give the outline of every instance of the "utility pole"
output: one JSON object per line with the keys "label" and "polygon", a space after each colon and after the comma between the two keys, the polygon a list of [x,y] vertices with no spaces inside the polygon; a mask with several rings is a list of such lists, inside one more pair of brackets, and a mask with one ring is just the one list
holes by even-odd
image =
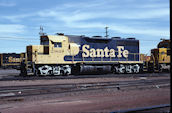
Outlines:
{"label": "utility pole", "polygon": [[106,30],[110,27],[105,27],[106,33],[105,31],[106,35],[105,34],[106,39],[107,39],[109,35],[108,36],[108,31]]}

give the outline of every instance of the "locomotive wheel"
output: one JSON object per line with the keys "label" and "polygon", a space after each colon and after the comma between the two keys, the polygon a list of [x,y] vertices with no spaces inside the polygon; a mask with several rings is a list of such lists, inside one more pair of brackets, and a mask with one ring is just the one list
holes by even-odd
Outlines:
{"label": "locomotive wheel", "polygon": [[113,74],[116,74],[118,71],[116,66],[112,66],[111,71]]}
{"label": "locomotive wheel", "polygon": [[72,74],[75,75],[79,75],[80,73],[80,65],[78,63],[77,65],[72,67]]}
{"label": "locomotive wheel", "polygon": [[118,73],[122,74],[126,72],[126,68],[125,65],[120,65],[120,68],[118,69]]}
{"label": "locomotive wheel", "polygon": [[163,72],[162,67],[160,65],[158,70],[160,71],[158,72]]}
{"label": "locomotive wheel", "polygon": [[67,77],[69,74],[68,70],[65,74]]}
{"label": "locomotive wheel", "polygon": [[118,73],[122,74],[125,73],[125,70],[123,70]]}
{"label": "locomotive wheel", "polygon": [[65,74],[63,70],[61,70],[60,73],[63,77]]}
{"label": "locomotive wheel", "polygon": [[38,76],[39,74],[38,75],[38,70],[36,68],[34,71],[34,76]]}
{"label": "locomotive wheel", "polygon": [[132,65],[126,65],[125,68],[125,72],[129,74],[132,73],[133,73]]}

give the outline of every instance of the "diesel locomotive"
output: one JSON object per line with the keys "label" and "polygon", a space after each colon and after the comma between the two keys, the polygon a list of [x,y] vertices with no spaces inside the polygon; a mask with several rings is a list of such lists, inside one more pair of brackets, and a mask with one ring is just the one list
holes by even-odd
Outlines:
{"label": "diesel locomotive", "polygon": [[140,73],[143,69],[143,61],[140,61],[139,46],[139,41],[134,38],[123,38],[117,37],[105,38],[98,36],[88,37],[83,35],[79,36],[71,35],[65,35],[61,33],[55,35],[40,35],[40,45],[30,45],[26,47],[26,57],[21,64],[21,75],[60,75],[79,74],[91,72],[104,72],[104,71],[116,73]]}
{"label": "diesel locomotive", "polygon": [[20,64],[22,60],[25,56],[25,53],[1,53],[0,56],[0,68],[7,69],[9,68],[20,69]]}
{"label": "diesel locomotive", "polygon": [[148,72],[163,72],[165,71],[170,72],[170,53],[171,55],[170,48],[170,40],[164,39],[161,40],[163,41],[159,42],[159,45],[158,43],[157,48],[151,49],[151,52],[150,61],[147,62],[148,66],[147,66],[148,68],[148,70],[147,68]]}

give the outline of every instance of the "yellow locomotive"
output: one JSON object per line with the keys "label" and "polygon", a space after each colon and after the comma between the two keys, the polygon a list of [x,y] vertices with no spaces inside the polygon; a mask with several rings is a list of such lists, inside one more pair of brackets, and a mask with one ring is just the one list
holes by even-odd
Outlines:
{"label": "yellow locomotive", "polygon": [[169,71],[170,71],[170,53],[171,55],[170,48],[170,40],[164,39],[163,38],[161,42],[159,42],[159,45],[158,43],[157,48],[151,50],[151,54],[150,61],[148,63],[148,71],[152,72],[152,71],[156,72]]}

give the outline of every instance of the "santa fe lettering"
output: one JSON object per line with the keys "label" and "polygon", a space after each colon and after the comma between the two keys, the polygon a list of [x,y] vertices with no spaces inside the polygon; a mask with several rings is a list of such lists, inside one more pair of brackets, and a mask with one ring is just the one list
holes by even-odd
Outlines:
{"label": "santa fe lettering", "polygon": [[[123,57],[122,56],[126,58],[128,58],[129,51],[124,49],[124,46],[117,46],[117,50],[113,49],[109,49],[108,47],[103,48],[105,49],[101,49],[97,48],[99,49],[90,48],[90,45],[83,45],[82,48],[83,54],[82,52],[82,57],[116,57],[117,56],[119,58]],[[115,54],[116,52],[117,54],[118,55]]]}

